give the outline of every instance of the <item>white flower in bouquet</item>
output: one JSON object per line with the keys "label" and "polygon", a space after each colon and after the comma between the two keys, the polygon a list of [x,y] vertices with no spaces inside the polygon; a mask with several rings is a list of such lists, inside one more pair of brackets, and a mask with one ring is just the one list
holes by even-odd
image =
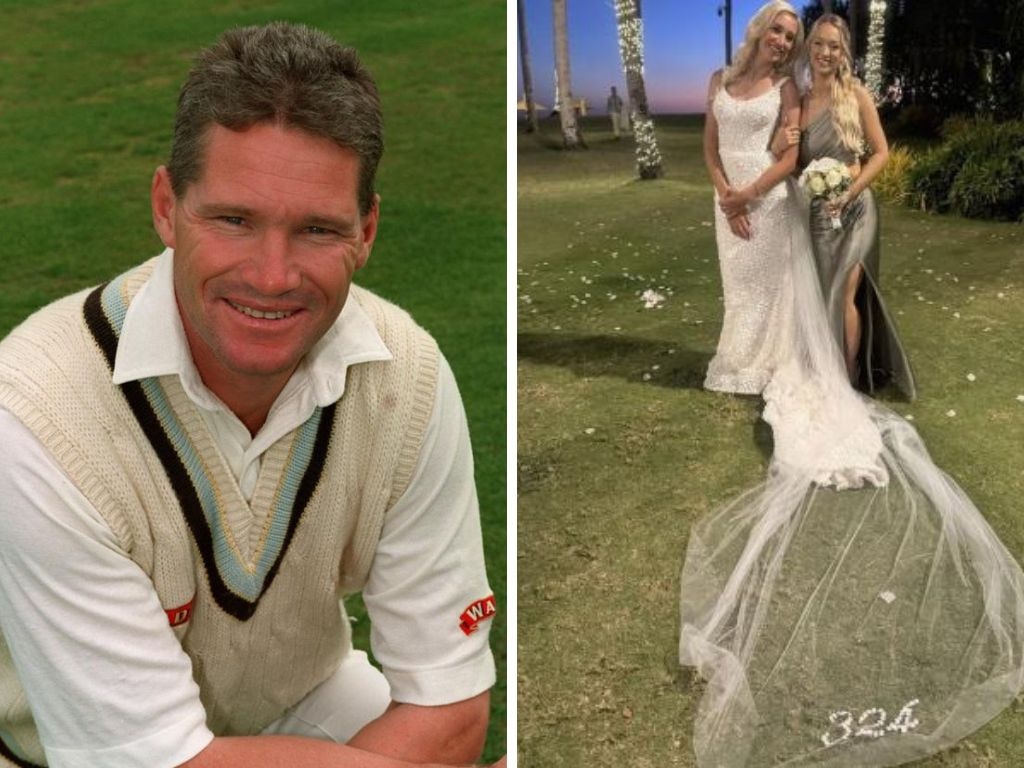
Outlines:
{"label": "white flower in bouquet", "polygon": [[[828,202],[835,202],[848,190],[852,183],[852,177],[847,166],[843,163],[833,158],[826,157],[814,160],[806,167],[800,178],[800,184],[805,190],[811,199],[822,199]],[[832,214],[831,221],[833,229],[838,229],[842,226],[838,216]]]}

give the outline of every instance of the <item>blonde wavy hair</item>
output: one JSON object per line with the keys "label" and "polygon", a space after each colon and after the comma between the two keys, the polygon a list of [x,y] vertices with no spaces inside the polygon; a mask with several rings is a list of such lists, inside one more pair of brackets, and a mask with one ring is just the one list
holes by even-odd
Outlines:
{"label": "blonde wavy hair", "polygon": [[783,0],[774,0],[762,6],[751,19],[746,28],[743,41],[736,53],[733,63],[724,70],[722,81],[723,87],[729,86],[750,69],[758,51],[760,39],[778,15],[784,13],[792,15],[797,21],[798,31],[792,48],[784,61],[777,66],[776,71],[780,74],[792,74],[793,64],[802,49],[804,33],[801,17],[790,3]]}
{"label": "blonde wavy hair", "polygon": [[831,122],[843,145],[859,157],[866,151],[858,101],[855,92],[855,86],[861,83],[853,74],[851,38],[848,26],[842,18],[834,14],[824,14],[813,24],[807,36],[807,45],[802,57],[809,69],[812,44],[823,25],[830,24],[838,30],[840,38],[841,57],[832,80]]}

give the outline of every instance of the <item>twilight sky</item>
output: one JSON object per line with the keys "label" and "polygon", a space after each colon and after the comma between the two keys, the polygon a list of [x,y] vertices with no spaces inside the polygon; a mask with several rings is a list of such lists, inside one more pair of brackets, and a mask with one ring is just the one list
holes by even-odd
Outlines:
{"label": "twilight sky", "polygon": [[[645,52],[645,83],[652,113],[703,112],[709,74],[725,64],[724,20],[716,14],[721,0],[642,0]],[[619,55],[613,0],[566,0],[569,31],[569,51],[573,95],[587,99],[592,110],[603,113],[610,85],[615,85],[624,99],[626,91]],[[554,57],[552,0],[525,0],[528,44],[533,76],[534,100],[548,108],[539,113],[545,116],[553,104]],[[766,0],[733,0],[732,36],[734,53],[742,40],[746,23]],[[518,98],[523,94],[522,77],[517,48]],[[797,0],[792,3],[800,11],[804,5]]]}

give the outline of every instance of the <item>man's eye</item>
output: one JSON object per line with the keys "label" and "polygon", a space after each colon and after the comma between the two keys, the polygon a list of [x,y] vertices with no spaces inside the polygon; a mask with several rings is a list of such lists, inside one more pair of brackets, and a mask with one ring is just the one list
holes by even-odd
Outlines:
{"label": "man's eye", "polygon": [[333,234],[333,231],[324,227],[314,225],[310,225],[306,227],[306,232],[310,234],[319,235],[328,235]]}
{"label": "man's eye", "polygon": [[244,218],[239,216],[220,216],[220,220],[227,224],[234,226],[240,226],[244,224]]}

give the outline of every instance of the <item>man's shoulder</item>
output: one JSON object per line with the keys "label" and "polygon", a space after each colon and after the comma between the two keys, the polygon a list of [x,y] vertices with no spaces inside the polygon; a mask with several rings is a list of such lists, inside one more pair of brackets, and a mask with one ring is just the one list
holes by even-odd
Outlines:
{"label": "man's shoulder", "polygon": [[436,344],[433,338],[412,316],[408,311],[389,300],[366,288],[353,284],[350,289],[349,299],[354,300],[367,315],[386,342],[388,337],[397,334],[410,334],[423,343]]}
{"label": "man's shoulder", "polygon": [[95,289],[88,288],[55,300],[34,312],[12,330],[0,342],[0,358],[6,359],[13,355],[30,355],[35,354],[50,359],[62,347],[68,346],[72,349],[76,348],[76,341],[80,336],[78,319],[82,317],[82,308],[87,296]]}

